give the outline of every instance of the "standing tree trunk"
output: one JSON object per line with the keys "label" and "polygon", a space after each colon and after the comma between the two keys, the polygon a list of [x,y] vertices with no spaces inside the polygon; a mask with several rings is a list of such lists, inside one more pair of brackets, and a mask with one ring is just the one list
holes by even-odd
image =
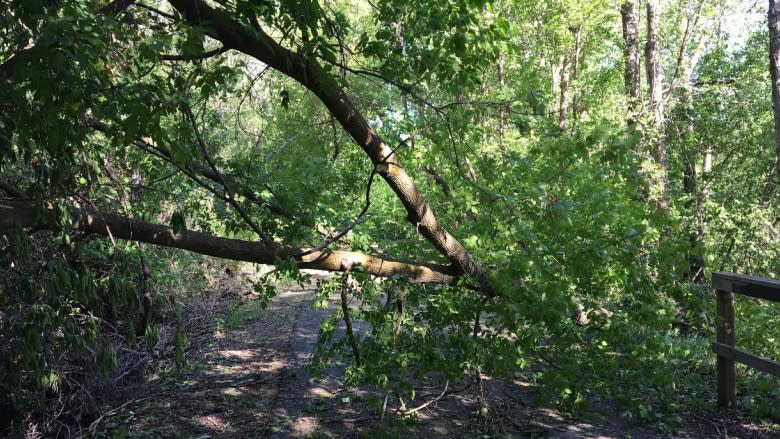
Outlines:
{"label": "standing tree trunk", "polygon": [[629,112],[627,121],[630,125],[634,125],[639,108],[640,80],[640,58],[638,44],[638,20],[635,0],[627,0],[621,6],[621,12],[623,33],[625,70],[624,75],[625,93],[628,99]]}
{"label": "standing tree trunk", "polygon": [[653,156],[660,169],[660,198],[658,204],[660,209],[665,211],[668,207],[668,160],[667,162],[664,128],[664,101],[663,101],[658,42],[659,36],[659,18],[660,8],[658,0],[648,0],[647,7],[647,40],[645,49],[649,102],[652,119],[651,121],[654,140]]}
{"label": "standing tree trunk", "polygon": [[569,105],[569,99],[570,63],[568,55],[563,57],[560,73],[560,89],[559,112],[559,128],[561,132],[565,132],[568,124],[567,112]]}
{"label": "standing tree trunk", "polygon": [[684,165],[683,172],[683,190],[687,198],[685,205],[686,209],[689,213],[690,221],[687,227],[689,245],[688,254],[688,278],[691,283],[703,285],[705,281],[703,250],[705,232],[701,212],[702,197],[699,186],[699,178],[696,167],[701,153],[697,150],[698,146],[692,144],[692,136],[694,132],[692,117],[692,100],[691,91],[686,80],[681,87],[680,107],[680,126],[678,130],[679,143],[682,149]]}
{"label": "standing tree trunk", "polygon": [[574,85],[571,101],[572,115],[572,129],[576,128],[577,123],[580,110],[579,97],[579,86],[578,88],[579,73],[581,61],[581,25],[574,25],[569,27],[569,31],[573,34],[574,40],[574,44],[572,56],[573,62],[572,66],[571,81]]}
{"label": "standing tree trunk", "polygon": [[[504,143],[506,120],[508,109],[508,104],[500,103],[499,106],[498,135],[498,144],[499,150],[502,154],[506,153],[506,147]],[[497,77],[502,96],[505,88],[505,60],[506,56],[503,52],[499,54],[497,66]]]}
{"label": "standing tree trunk", "polygon": [[780,4],[774,0],[769,0],[768,15],[769,38],[770,42],[769,46],[770,70],[772,85],[772,98],[774,117],[775,149],[775,164],[773,170],[776,178],[780,179]]}
{"label": "standing tree trunk", "polygon": [[[499,104],[498,139],[498,144],[499,150],[502,154],[506,154],[505,134],[508,115],[510,111],[510,104],[503,102]],[[506,84],[506,63],[507,55],[505,50],[501,50],[498,57],[497,68],[497,77],[503,101],[504,100]],[[503,18],[509,21],[510,19],[510,6],[506,5],[502,10]]]}
{"label": "standing tree trunk", "polygon": [[[702,207],[706,199],[706,194],[700,183],[711,167],[711,149],[707,153],[702,163],[703,152],[702,145],[694,137],[692,83],[693,69],[702,53],[706,32],[700,32],[698,39],[692,40],[697,31],[697,27],[705,0],[700,0],[692,16],[684,16],[680,22],[682,37],[669,92],[671,94],[677,84],[679,93],[677,124],[678,145],[683,161],[683,190],[686,197],[685,207],[689,221],[687,228],[689,247],[687,256],[688,264],[688,282],[702,286],[706,283],[704,253],[706,226]],[[686,56],[690,47],[693,51]]]}
{"label": "standing tree trunk", "polygon": [[[138,298],[141,305],[140,315],[135,327],[136,335],[144,335],[147,330],[152,311],[152,307],[153,303],[148,284],[148,280],[150,275],[150,270],[144,256],[144,242],[134,241],[139,251]],[[107,160],[104,163],[104,170],[108,178],[114,183],[118,198],[123,210],[128,215],[128,219],[132,220],[133,216],[131,212],[131,206],[141,200],[141,175],[140,170],[137,165],[132,166],[132,171],[129,194],[123,184],[120,176]]]}

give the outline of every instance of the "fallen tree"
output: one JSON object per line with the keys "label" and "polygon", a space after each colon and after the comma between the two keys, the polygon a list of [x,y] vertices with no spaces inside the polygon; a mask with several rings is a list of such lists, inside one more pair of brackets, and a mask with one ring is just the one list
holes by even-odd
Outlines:
{"label": "fallen tree", "polygon": [[[460,241],[441,225],[432,208],[402,165],[393,148],[384,141],[355,106],[338,81],[321,66],[314,56],[307,56],[283,46],[268,34],[256,20],[245,23],[238,20],[241,14],[213,7],[202,0],[170,0],[171,6],[182,15],[190,26],[200,28],[209,36],[222,43],[219,53],[234,50],[249,56],[294,80],[317,96],[337,122],[370,159],[376,173],[382,177],[405,208],[407,221],[450,262],[457,275],[464,276],[476,282],[480,290],[489,297],[499,294],[491,283],[489,275],[466,249]],[[7,83],[14,84],[14,73],[22,65],[31,65],[45,61],[45,52],[51,48],[32,43],[0,64],[0,72]],[[129,0],[117,0],[100,9],[98,16],[110,17],[123,12],[135,2]],[[269,209],[285,216],[291,215],[277,204],[269,204]],[[108,125],[99,122],[90,124],[93,129],[107,133]]]}
{"label": "fallen tree", "polygon": [[488,274],[457,239],[440,224],[432,209],[400,162],[394,151],[378,134],[366,120],[334,78],[327,74],[315,59],[305,57],[281,45],[269,35],[256,22],[250,30],[244,24],[237,21],[226,12],[212,7],[202,0],[170,0],[171,5],[184,16],[192,26],[202,26],[207,34],[222,43],[224,47],[236,50],[250,56],[297,81],[316,95],[354,141],[366,154],[374,165],[377,172],[392,189],[407,211],[407,220],[443,255],[448,258],[459,272],[477,281],[481,290],[491,296],[498,294],[491,284]]}
{"label": "fallen tree", "polygon": [[[3,251],[0,311],[0,338],[14,364],[0,367],[0,407],[8,398],[21,415],[46,398],[46,380],[56,368],[49,344],[52,334],[64,334],[57,348],[66,353],[88,344],[107,371],[111,366],[111,351],[103,351],[99,321],[126,332],[128,342],[136,342],[160,321],[147,325],[145,257],[160,280],[156,291],[172,291],[167,283],[188,281],[158,259],[153,248],[123,244],[124,240],[259,264],[293,264],[298,267],[405,280],[412,285],[383,285],[381,291],[369,276],[354,275],[353,282],[365,282],[363,288],[347,291],[349,274],[342,276],[342,311],[345,321],[370,320],[384,314],[393,320],[392,337],[380,337],[382,343],[392,341],[394,350],[419,349],[421,332],[404,330],[415,322],[433,320],[416,312],[451,302],[442,315],[462,307],[462,323],[471,329],[488,296],[497,295],[487,273],[444,224],[458,219],[440,220],[411,177],[416,163],[378,135],[380,113],[357,109],[374,90],[364,95],[357,88],[365,78],[355,75],[352,85],[321,64],[320,54],[306,50],[307,42],[296,38],[312,21],[281,29],[279,23],[300,16],[296,5],[266,13],[251,4],[191,1],[149,2],[89,0],[27,8],[14,3],[2,17],[13,29],[0,35],[0,192],[0,238]],[[288,112],[314,109],[302,119],[309,130],[325,119],[329,130],[277,156],[276,142],[286,146],[302,132]],[[354,343],[355,364],[391,369],[383,347],[374,352]],[[138,218],[161,218],[171,210],[201,227],[196,230],[144,221]],[[260,96],[258,108],[276,108],[277,115],[243,113],[244,91]],[[312,160],[336,137],[355,143],[354,153],[333,143],[337,153],[322,161]],[[62,246],[47,230],[76,237],[80,245]],[[255,59],[271,78],[255,90]],[[420,284],[460,285],[469,288],[442,288],[434,295]],[[372,210],[372,183],[383,179],[392,191],[377,189]],[[266,135],[253,135],[269,122],[284,121]],[[236,115],[236,126],[226,132],[224,114]],[[400,201],[408,222],[393,223]],[[350,44],[331,34],[331,42],[350,50]],[[392,258],[368,248],[376,241]],[[339,17],[323,9],[319,21]],[[32,246],[46,248],[29,259]],[[202,230],[224,230],[219,237]],[[281,107],[275,98],[282,84]],[[359,313],[348,301],[357,298]],[[28,402],[17,398],[35,392]],[[290,105],[292,92],[301,102]],[[446,365],[463,364],[449,357]],[[399,156],[411,165],[408,173]],[[17,324],[5,325],[7,315]]]}
{"label": "fallen tree", "polygon": [[[431,283],[452,284],[457,281],[457,272],[451,267],[433,263],[407,262],[357,252],[325,249],[319,250],[286,246],[221,237],[191,230],[176,231],[171,227],[131,219],[121,215],[99,212],[93,209],[77,207],[72,204],[60,204],[70,212],[73,229],[110,238],[116,238],[187,250],[200,254],[235,260],[271,265],[284,260],[293,260],[299,268],[332,271],[349,271],[358,270],[380,277],[401,276],[413,283]],[[60,207],[50,202],[40,208],[32,201],[5,200],[0,202],[0,232],[14,228],[54,229],[58,227],[57,217]]]}

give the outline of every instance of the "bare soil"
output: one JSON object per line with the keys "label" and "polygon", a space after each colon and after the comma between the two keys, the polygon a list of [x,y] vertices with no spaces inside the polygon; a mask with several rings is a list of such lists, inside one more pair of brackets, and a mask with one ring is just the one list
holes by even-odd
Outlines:
{"label": "bare soil", "polygon": [[[620,409],[612,402],[595,403],[592,411],[576,419],[556,411],[535,405],[536,392],[533,385],[520,377],[511,382],[493,380],[483,376],[483,394],[489,406],[487,413],[479,413],[475,386],[468,383],[452,383],[442,397],[444,383],[422,383],[416,401],[406,401],[408,408],[434,401],[417,412],[416,419],[401,420],[391,409],[399,405],[394,396],[345,386],[339,378],[342,365],[335,363],[326,378],[315,379],[304,369],[313,353],[320,322],[330,311],[311,308],[312,288],[290,287],[280,293],[265,310],[227,319],[202,340],[192,340],[186,370],[168,377],[152,376],[136,383],[117,396],[116,408],[105,415],[98,429],[104,437],[165,438],[341,438],[364,437],[479,438],[761,438],[779,437],[767,428],[752,422],[739,412],[684,412],[682,429],[674,435],[658,433],[650,426],[630,422],[620,416]],[[382,404],[368,404],[371,399],[388,403],[383,413]]]}

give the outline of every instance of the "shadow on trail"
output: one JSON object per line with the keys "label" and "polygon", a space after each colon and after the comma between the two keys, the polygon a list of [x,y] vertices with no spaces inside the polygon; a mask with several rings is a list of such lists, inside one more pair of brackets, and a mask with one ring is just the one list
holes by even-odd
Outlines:
{"label": "shadow on trail", "polygon": [[[340,380],[344,370],[343,364],[331,364],[323,378],[313,378],[306,368],[313,355],[321,321],[332,313],[335,306],[325,310],[311,308],[312,289],[291,288],[275,297],[266,309],[248,318],[243,327],[219,328],[208,344],[200,347],[197,358],[175,384],[168,384],[136,410],[136,416],[128,426],[136,436],[171,438],[195,438],[382,437],[508,437],[608,437],[596,433],[597,428],[586,424],[570,425],[551,410],[548,416],[522,402],[532,399],[530,389],[485,381],[485,396],[496,409],[484,418],[477,415],[478,404],[474,388],[447,395],[419,411],[415,421],[401,421],[388,409],[383,417],[381,404],[368,404],[369,392],[346,388]],[[420,391],[416,401],[406,401],[412,407],[437,398],[442,390],[442,383]],[[395,395],[373,395],[375,400],[386,397],[390,407],[398,407]],[[358,323],[354,329],[359,333],[368,329]]]}
{"label": "shadow on trail", "polygon": [[[389,409],[399,406],[395,396],[372,393],[361,389],[347,388],[340,380],[345,366],[341,364],[330,365],[323,378],[313,378],[306,368],[314,353],[320,322],[331,314],[335,306],[325,310],[311,308],[313,288],[290,288],[273,299],[267,309],[257,312],[233,327],[219,328],[208,342],[198,348],[194,360],[176,383],[149,382],[153,396],[132,407],[131,416],[123,415],[120,427],[133,437],[166,438],[204,438],[379,437],[467,438],[481,437],[556,438],[609,438],[718,437],[705,434],[684,433],[673,436],[657,434],[645,427],[629,423],[619,416],[617,405],[608,403],[598,404],[584,421],[574,420],[553,410],[538,407],[533,404],[536,394],[534,386],[521,380],[507,381],[483,378],[483,394],[490,407],[488,413],[480,415],[476,387],[461,385],[456,391],[441,397],[443,383],[422,383],[415,401],[406,401],[409,408],[435,400],[418,412],[415,421],[401,420]],[[386,399],[389,407],[383,415],[381,402]],[[365,332],[365,326],[356,325],[355,332]]]}

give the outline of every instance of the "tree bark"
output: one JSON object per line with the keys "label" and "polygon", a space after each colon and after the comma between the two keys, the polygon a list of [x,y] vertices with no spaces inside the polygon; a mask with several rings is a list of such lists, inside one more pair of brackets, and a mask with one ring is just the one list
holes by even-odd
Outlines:
{"label": "tree bark", "polygon": [[775,162],[773,170],[776,178],[780,181],[780,4],[775,0],[769,0],[768,14],[770,71],[772,86],[772,99],[774,118],[775,150]]}
{"label": "tree bark", "polygon": [[661,171],[660,184],[661,195],[658,202],[660,210],[668,210],[668,162],[666,152],[666,142],[664,130],[664,107],[658,45],[659,33],[659,21],[660,8],[658,0],[647,0],[647,40],[645,50],[649,99],[649,104],[651,112],[654,141],[653,156]]}
{"label": "tree bark", "polygon": [[627,0],[621,6],[621,16],[622,18],[624,62],[625,63],[624,74],[625,93],[628,99],[629,112],[628,119],[629,125],[633,125],[636,121],[635,119],[639,109],[640,80],[640,60],[638,44],[638,20],[635,0]]}
{"label": "tree bark", "polygon": [[[499,108],[498,133],[498,146],[500,154],[506,154],[507,150],[505,140],[505,134],[507,122],[507,118],[511,108],[510,104],[506,103],[500,103]],[[505,94],[506,84],[506,65],[507,55],[504,50],[501,50],[498,57],[497,66],[497,76],[499,88],[501,92],[502,100]],[[502,12],[504,19],[510,20],[510,6],[506,5]]]}
{"label": "tree bark", "polygon": [[568,55],[563,57],[560,73],[560,88],[559,111],[559,129],[562,133],[566,131],[568,124],[568,120],[567,113],[569,105],[570,62]]}
{"label": "tree bark", "polygon": [[[135,240],[135,243],[139,251],[138,296],[141,307],[141,311],[138,322],[136,326],[136,334],[142,335],[146,332],[151,315],[153,302],[147,281],[150,275],[150,271],[145,259],[144,252],[144,244]],[[107,159],[104,162],[103,167],[105,174],[114,185],[123,212],[127,212],[127,218],[132,220],[134,216],[130,213],[132,205],[140,201],[138,191],[133,191],[132,182],[129,195],[125,187],[123,187],[121,178]],[[141,178],[139,169],[134,166],[132,170],[132,181],[136,183],[136,189],[140,187]]]}
{"label": "tree bark", "polygon": [[669,97],[676,87],[679,87],[679,96],[676,120],[679,150],[683,161],[683,190],[686,197],[685,207],[689,221],[686,226],[689,244],[687,255],[688,265],[688,281],[702,286],[706,283],[704,253],[706,226],[701,206],[706,200],[706,193],[700,186],[700,177],[710,171],[705,159],[701,174],[697,167],[701,162],[702,152],[701,145],[694,139],[693,106],[692,81],[693,69],[701,53],[705,33],[701,33],[692,53],[686,57],[687,50],[696,31],[704,1],[700,0],[692,16],[684,16],[681,22],[682,39],[677,54],[674,72],[668,92]]}
{"label": "tree bark", "polygon": [[490,283],[489,276],[459,241],[440,225],[433,211],[392,150],[368,123],[336,81],[325,72],[317,62],[282,46],[261,29],[256,27],[250,31],[224,11],[213,8],[201,0],[169,0],[173,7],[183,15],[190,24],[204,27],[209,36],[222,42],[225,47],[237,50],[258,60],[293,79],[311,91],[319,98],[345,130],[370,158],[377,172],[388,183],[407,211],[407,219],[439,252],[447,257],[458,271],[477,281],[482,291],[491,297],[498,294]]}
{"label": "tree bark", "polygon": [[[205,255],[235,260],[271,265],[279,260],[293,258],[300,269],[317,269],[329,271],[363,271],[379,277],[403,276],[413,283],[429,283],[454,284],[459,276],[452,267],[431,263],[410,263],[354,252],[324,250],[301,256],[307,249],[288,247],[220,237],[195,231],[181,231],[177,234],[171,227],[134,220],[123,216],[82,208],[68,206],[73,220],[73,228],[88,233],[109,237],[142,242],[162,246],[182,249]],[[57,225],[57,210],[55,204],[49,203],[43,208],[38,208],[33,201],[0,201],[0,231],[16,228],[56,229]]]}
{"label": "tree bark", "polygon": [[680,102],[681,111],[679,135],[679,141],[682,151],[684,164],[683,171],[683,190],[687,198],[685,205],[691,219],[687,227],[689,246],[687,257],[688,261],[688,278],[690,282],[701,285],[705,283],[705,270],[702,245],[704,245],[704,225],[700,218],[701,202],[701,197],[696,166],[699,161],[700,155],[695,146],[691,144],[691,139],[694,129],[691,114],[693,110],[691,92],[687,80],[682,87]]}
{"label": "tree bark", "polygon": [[582,29],[581,25],[574,25],[569,27],[569,31],[572,33],[574,40],[574,44],[571,56],[572,60],[570,86],[573,84],[573,91],[571,94],[571,108],[572,122],[571,126],[572,130],[575,130],[579,117],[581,104],[579,102],[579,95],[580,91],[579,86],[579,73],[581,66],[581,38],[582,34],[581,29]]}
{"label": "tree bark", "polygon": [[[497,129],[498,139],[498,147],[501,154],[506,154],[506,146],[504,141],[505,135],[505,130],[507,115],[509,109],[509,105],[504,103],[499,104],[499,117]],[[505,89],[505,66],[506,56],[502,51],[499,55],[497,66],[497,76],[499,88],[502,93],[502,97]]]}

